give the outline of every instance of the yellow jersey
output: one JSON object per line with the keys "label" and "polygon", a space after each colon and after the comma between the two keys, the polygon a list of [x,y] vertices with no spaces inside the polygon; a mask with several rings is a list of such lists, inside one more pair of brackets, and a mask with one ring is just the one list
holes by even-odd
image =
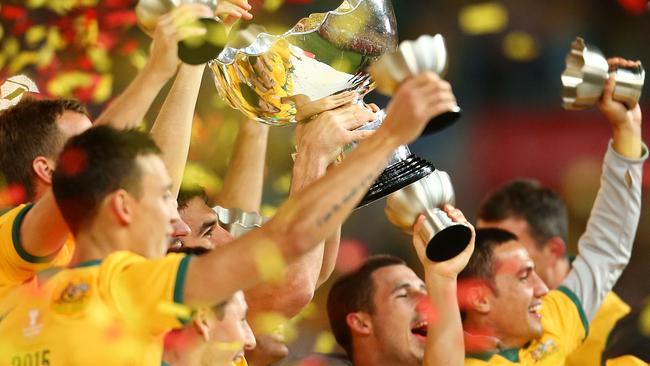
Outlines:
{"label": "yellow jersey", "polygon": [[43,257],[38,257],[31,255],[24,250],[20,241],[20,228],[25,215],[33,206],[29,204],[27,205],[21,205],[11,210],[0,217],[0,296],[10,288],[29,280],[39,271],[52,266],[67,266],[71,259],[74,251],[75,243],[73,237],[70,235],[61,250],[49,256]]}
{"label": "yellow jersey", "polygon": [[183,322],[177,317],[187,309],[177,304],[182,304],[184,282],[190,257],[173,253],[161,259],[149,260],[129,252],[114,252],[103,260],[86,262],[70,269],[52,268],[38,274],[32,281],[13,288],[0,300],[0,365],[31,365],[35,366],[56,365],[74,366],[79,365],[114,365],[161,366],[164,334],[171,329],[181,327]]}
{"label": "yellow jersey", "polygon": [[614,359],[610,359],[606,361],[605,365],[608,366],[645,366],[650,365],[639,358],[629,355],[625,356],[622,356]]}
{"label": "yellow jersey", "polygon": [[472,354],[467,355],[465,365],[469,366],[490,365],[516,365],[560,366],[564,365],[568,354],[572,353],[582,342],[588,333],[589,324],[580,301],[575,294],[565,287],[560,287],[559,289],[551,291],[542,299],[543,303],[541,314],[544,331],[543,336],[520,349],[511,349],[502,351],[498,353]]}
{"label": "yellow jersey", "polygon": [[602,304],[590,324],[589,334],[584,343],[568,356],[566,366],[601,366],[601,359],[609,334],[615,325],[617,321],[626,315],[630,312],[630,307],[614,293],[610,292],[605,298]]}

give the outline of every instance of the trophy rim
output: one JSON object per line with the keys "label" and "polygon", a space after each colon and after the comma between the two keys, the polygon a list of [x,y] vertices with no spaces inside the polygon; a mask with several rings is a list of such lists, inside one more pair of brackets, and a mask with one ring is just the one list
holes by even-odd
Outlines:
{"label": "trophy rim", "polygon": [[[348,16],[358,10],[361,5],[368,0],[357,0],[357,3],[348,10],[344,11],[338,10],[346,3],[350,4],[350,0],[342,0],[337,8],[323,13],[313,13],[306,17],[301,18],[301,20],[315,14],[324,14],[323,19],[314,26],[308,30],[300,31],[296,30],[300,22],[296,23],[294,26],[284,33],[279,35],[273,35],[266,32],[261,32],[245,47],[230,47],[226,45],[220,54],[214,59],[208,62],[209,66],[216,64],[224,66],[231,65],[236,61],[240,54],[246,57],[259,56],[269,51],[273,44],[279,40],[295,35],[297,36],[315,33],[320,31],[323,26],[331,17]],[[259,43],[267,46],[255,51],[251,50],[252,46]],[[388,3],[392,5],[391,0],[384,0]],[[394,41],[397,42],[397,34]]]}

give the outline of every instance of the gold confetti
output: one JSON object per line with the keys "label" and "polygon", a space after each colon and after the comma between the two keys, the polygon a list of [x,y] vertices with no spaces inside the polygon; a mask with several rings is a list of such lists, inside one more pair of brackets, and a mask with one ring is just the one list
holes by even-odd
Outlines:
{"label": "gold confetti", "polygon": [[270,12],[274,12],[278,10],[283,4],[284,0],[265,0],[264,3],[263,7],[266,11]]}
{"label": "gold confetti", "polygon": [[253,257],[256,263],[256,267],[262,281],[265,281],[277,283],[284,280],[285,270],[286,266],[284,260],[280,251],[275,243],[271,241],[264,241],[255,248],[253,253]]}
{"label": "gold confetti", "polygon": [[92,78],[89,74],[77,71],[73,71],[71,72],[65,72],[59,74],[48,82],[47,87],[48,92],[54,96],[65,97],[70,96],[75,89],[89,87],[92,83]]}
{"label": "gold confetti", "polygon": [[106,101],[110,96],[112,94],[113,76],[109,74],[104,74],[101,78],[99,82],[94,91],[92,99],[96,103],[102,103]]}
{"label": "gold confetti", "polygon": [[11,57],[16,55],[20,50],[20,44],[18,40],[14,37],[8,37],[7,39],[6,37],[3,47],[3,52],[6,57]]}
{"label": "gold confetti", "polygon": [[109,72],[111,65],[111,60],[105,48],[99,47],[92,47],[87,50],[86,54],[92,62],[95,69],[100,72]]}
{"label": "gold confetti", "polygon": [[202,165],[196,162],[188,161],[184,172],[183,183],[183,187],[189,189],[199,187],[199,186],[204,188],[209,195],[214,194],[220,190],[223,184],[222,180],[217,175],[203,167]]}
{"label": "gold confetti", "polygon": [[39,60],[39,56],[38,52],[32,51],[22,52],[13,59],[9,65],[8,69],[10,74],[16,73],[20,71],[27,66],[31,64],[36,64]]}
{"label": "gold confetti", "polygon": [[486,2],[486,3],[467,5],[459,12],[459,25],[463,32],[472,35],[480,35],[493,33],[497,33],[503,30],[507,27],[509,19],[507,9],[499,2]]}
{"label": "gold confetti", "polygon": [[191,308],[187,306],[175,303],[169,302],[162,302],[158,304],[157,309],[160,312],[166,314],[171,315],[184,320],[191,318],[193,313]]}
{"label": "gold confetti", "polygon": [[644,308],[641,312],[639,319],[640,325],[640,329],[641,333],[647,336],[650,336],[650,302],[647,302],[645,307]]}
{"label": "gold confetti", "polygon": [[504,38],[503,45],[503,51],[506,57],[516,61],[529,61],[536,58],[538,56],[539,52],[537,45],[534,39],[530,34],[523,32],[511,32]]}
{"label": "gold confetti", "polygon": [[33,45],[41,41],[46,37],[47,33],[47,29],[42,25],[37,25],[39,26],[34,26],[28,29],[26,33],[25,34],[25,39],[28,45]]}
{"label": "gold confetti", "polygon": [[322,331],[318,336],[315,343],[314,348],[314,352],[321,353],[330,353],[335,349],[336,345],[336,340],[334,336],[331,332],[327,331]]}
{"label": "gold confetti", "polygon": [[143,68],[146,64],[147,60],[147,56],[142,49],[137,49],[129,56],[129,60],[132,65],[137,69],[139,70]]}

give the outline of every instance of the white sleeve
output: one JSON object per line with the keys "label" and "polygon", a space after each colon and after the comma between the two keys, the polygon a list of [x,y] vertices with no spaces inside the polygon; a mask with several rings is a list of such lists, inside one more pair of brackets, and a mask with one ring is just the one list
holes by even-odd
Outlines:
{"label": "white sleeve", "polygon": [[637,160],[624,157],[615,152],[610,142],[609,147],[604,159],[600,188],[589,218],[586,230],[581,237],[578,244],[578,256],[572,264],[572,269],[562,285],[571,290],[580,300],[588,319],[592,319],[606,295],[613,287],[629,261],[640,215],[641,203],[641,190],[643,163],[648,156],[648,148],[643,144],[643,156]]}

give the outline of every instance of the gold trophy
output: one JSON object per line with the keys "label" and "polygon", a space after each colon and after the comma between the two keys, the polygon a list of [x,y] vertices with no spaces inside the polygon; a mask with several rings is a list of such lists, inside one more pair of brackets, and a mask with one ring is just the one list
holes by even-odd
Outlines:
{"label": "gold trophy", "polygon": [[[299,122],[311,117],[305,106],[312,105],[329,96],[353,90],[359,94],[359,103],[363,103],[361,99],[375,87],[373,69],[368,67],[385,55],[400,51],[397,46],[397,33],[394,12],[390,0],[345,0],[337,9],[326,13],[313,14],[299,21],[292,29],[281,35],[271,35],[258,26],[252,26],[237,33],[217,58],[209,63],[218,90],[231,106],[250,118],[271,125],[284,126]],[[360,206],[366,205],[425,177],[435,170],[432,164],[410,153],[407,146],[401,146],[393,155],[386,169],[361,202]],[[365,125],[360,129],[377,129],[386,115],[380,110],[377,120]],[[438,55],[434,55],[432,60],[418,60],[427,70],[436,65]],[[426,41],[418,43],[414,48],[430,46]],[[430,56],[425,49],[419,55]],[[409,71],[415,73],[423,70],[414,68]],[[444,57],[446,65],[446,51]]]}

